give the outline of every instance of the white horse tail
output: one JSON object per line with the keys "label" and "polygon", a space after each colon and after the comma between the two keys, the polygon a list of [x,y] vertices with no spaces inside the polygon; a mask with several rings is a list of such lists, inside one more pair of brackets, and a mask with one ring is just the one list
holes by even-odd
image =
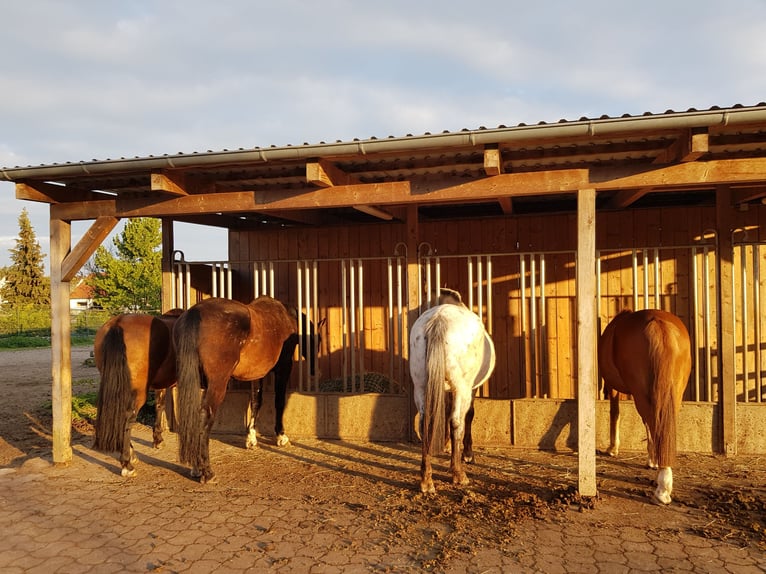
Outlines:
{"label": "white horse tail", "polygon": [[[423,428],[423,440],[428,453],[433,454],[443,450],[446,433],[445,385],[446,379],[445,370],[446,354],[445,335],[447,326],[445,320],[437,315],[432,318],[428,323],[425,330],[426,346],[426,366],[427,378],[425,392],[425,401]],[[434,443],[435,436],[440,449],[435,452]]]}

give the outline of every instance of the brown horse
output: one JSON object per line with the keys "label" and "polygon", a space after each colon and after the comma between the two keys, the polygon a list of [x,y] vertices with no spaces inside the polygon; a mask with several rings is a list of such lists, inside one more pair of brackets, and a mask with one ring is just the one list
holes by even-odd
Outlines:
{"label": "brown horse", "polygon": [[[229,380],[255,381],[261,379],[271,371],[275,372],[275,391],[277,403],[277,444],[281,443],[285,391],[292,367],[293,355],[298,339],[297,314],[292,315],[282,303],[268,296],[261,296],[249,304],[218,298],[205,299],[187,310],[178,320],[173,333],[175,346],[178,383],[178,434],[181,462],[190,464],[192,476],[199,477],[201,483],[209,482],[214,476],[209,457],[209,436],[218,409],[224,398]],[[313,327],[303,330],[304,343],[301,351],[309,353],[310,368],[313,375],[314,361],[313,347],[309,338],[313,336]],[[254,423],[260,403],[260,389],[250,425],[247,446],[252,448],[256,444]]]}
{"label": "brown horse", "polygon": [[135,475],[133,448],[131,444],[131,431],[139,410],[146,402],[149,390],[154,389],[156,414],[153,432],[153,446],[159,449],[163,441],[163,431],[167,428],[165,412],[165,397],[167,389],[175,383],[175,355],[172,342],[172,329],[182,310],[176,309],[161,316],[137,314],[123,314],[113,317],[100,328],[95,337],[94,350],[95,362],[100,374],[100,383],[97,399],[94,448],[106,452],[120,451],[121,475],[127,477]]}
{"label": "brown horse", "polygon": [[691,372],[691,346],[689,334],[684,324],[677,316],[665,311],[649,309],[635,312],[627,310],[620,313],[608,324],[599,341],[598,352],[600,373],[610,394],[610,446],[606,453],[616,457],[619,450],[619,393],[632,394],[636,407],[645,425],[647,435],[649,468],[659,468],[654,499],[663,504],[671,503],[672,483],[672,468],[676,455],[676,421],[681,402]]}

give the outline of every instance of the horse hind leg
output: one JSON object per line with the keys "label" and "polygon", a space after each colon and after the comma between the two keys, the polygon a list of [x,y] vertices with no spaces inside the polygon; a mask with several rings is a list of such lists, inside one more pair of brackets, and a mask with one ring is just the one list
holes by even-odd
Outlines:
{"label": "horse hind leg", "polygon": [[619,455],[620,437],[619,429],[620,425],[620,400],[619,393],[611,388],[610,393],[610,443],[606,453],[608,456],[615,457]]}
{"label": "horse hind leg", "polygon": [[475,412],[473,399],[471,405],[465,416],[465,426],[463,444],[462,459],[464,463],[471,464],[474,462],[474,454],[472,448],[472,423]]}
{"label": "horse hind leg", "polygon": [[167,430],[166,401],[166,389],[159,389],[155,391],[155,423],[153,429],[153,448],[160,449],[163,447],[163,433]]}
{"label": "horse hind leg", "polygon": [[257,390],[255,389],[255,381],[251,381],[250,404],[250,414],[248,426],[248,434],[246,442],[246,449],[253,449],[257,447],[258,442],[256,429],[260,411],[262,405],[263,379],[260,379]]}
{"label": "horse hind leg", "polygon": [[135,476],[136,470],[134,466],[138,461],[131,443],[131,437],[132,427],[136,420],[138,411],[134,409],[128,414],[123,432],[123,436],[122,449],[120,454],[121,472],[121,476],[127,478]]}
{"label": "horse hind leg", "polygon": [[[428,449],[427,441],[423,440],[422,443],[421,479],[420,487],[422,494],[435,494],[436,490],[434,486],[431,459],[431,455]],[[421,415],[421,421],[422,419],[422,413]]]}
{"label": "horse hind leg", "polygon": [[452,484],[465,486],[470,482],[464,470],[462,457],[463,443],[465,432],[465,424],[466,414],[469,407],[464,400],[456,395],[454,398],[454,409],[450,421],[451,449],[452,447],[450,468],[452,476]]}

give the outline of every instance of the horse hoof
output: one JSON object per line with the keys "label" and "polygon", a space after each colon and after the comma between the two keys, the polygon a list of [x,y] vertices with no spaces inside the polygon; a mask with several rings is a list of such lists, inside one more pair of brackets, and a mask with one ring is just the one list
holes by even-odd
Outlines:
{"label": "horse hoof", "polygon": [[663,493],[659,494],[655,492],[652,496],[652,502],[657,505],[661,506],[665,506],[669,505],[672,501],[671,497],[667,493]]}
{"label": "horse hoof", "polygon": [[163,449],[165,445],[164,446],[164,441],[159,441],[161,442],[156,442],[153,444],[153,448],[157,450]]}
{"label": "horse hoof", "polygon": [[470,479],[466,476],[462,477],[457,477],[453,478],[453,481],[452,481],[454,485],[462,486],[466,486],[470,483]]}
{"label": "horse hoof", "polygon": [[218,477],[213,473],[209,473],[209,474],[200,476],[200,484],[205,485],[205,484],[210,485],[216,484],[218,481]]}
{"label": "horse hoof", "polygon": [[420,488],[422,494],[427,495],[432,495],[436,494],[436,490],[433,483],[431,482],[429,483],[421,483]]}
{"label": "horse hoof", "polygon": [[283,447],[288,445],[290,441],[287,435],[282,434],[277,437],[276,441],[276,445],[279,447]]}
{"label": "horse hoof", "polygon": [[474,456],[472,455],[465,456],[465,454],[462,459],[463,462],[469,464],[473,464],[474,462]]}
{"label": "horse hoof", "polygon": [[256,438],[256,440],[247,439],[246,444],[246,448],[249,450],[255,449],[258,443]]}
{"label": "horse hoof", "polygon": [[134,469],[129,469],[125,467],[124,466],[121,470],[121,476],[127,478],[128,478],[132,477],[136,475],[136,470]]}

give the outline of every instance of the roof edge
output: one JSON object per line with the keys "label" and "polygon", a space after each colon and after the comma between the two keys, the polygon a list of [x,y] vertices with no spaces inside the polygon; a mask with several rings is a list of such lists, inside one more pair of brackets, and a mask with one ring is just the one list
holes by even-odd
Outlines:
{"label": "roof edge", "polygon": [[47,180],[84,175],[100,175],[138,170],[156,170],[292,160],[396,151],[495,144],[534,139],[586,136],[602,136],[649,129],[682,129],[766,122],[766,104],[749,107],[720,108],[703,111],[671,112],[655,115],[613,117],[544,123],[462,131],[378,139],[374,138],[344,142],[233,150],[184,154],[100,160],[71,163],[9,168],[0,168],[0,179],[13,182],[28,179]]}

